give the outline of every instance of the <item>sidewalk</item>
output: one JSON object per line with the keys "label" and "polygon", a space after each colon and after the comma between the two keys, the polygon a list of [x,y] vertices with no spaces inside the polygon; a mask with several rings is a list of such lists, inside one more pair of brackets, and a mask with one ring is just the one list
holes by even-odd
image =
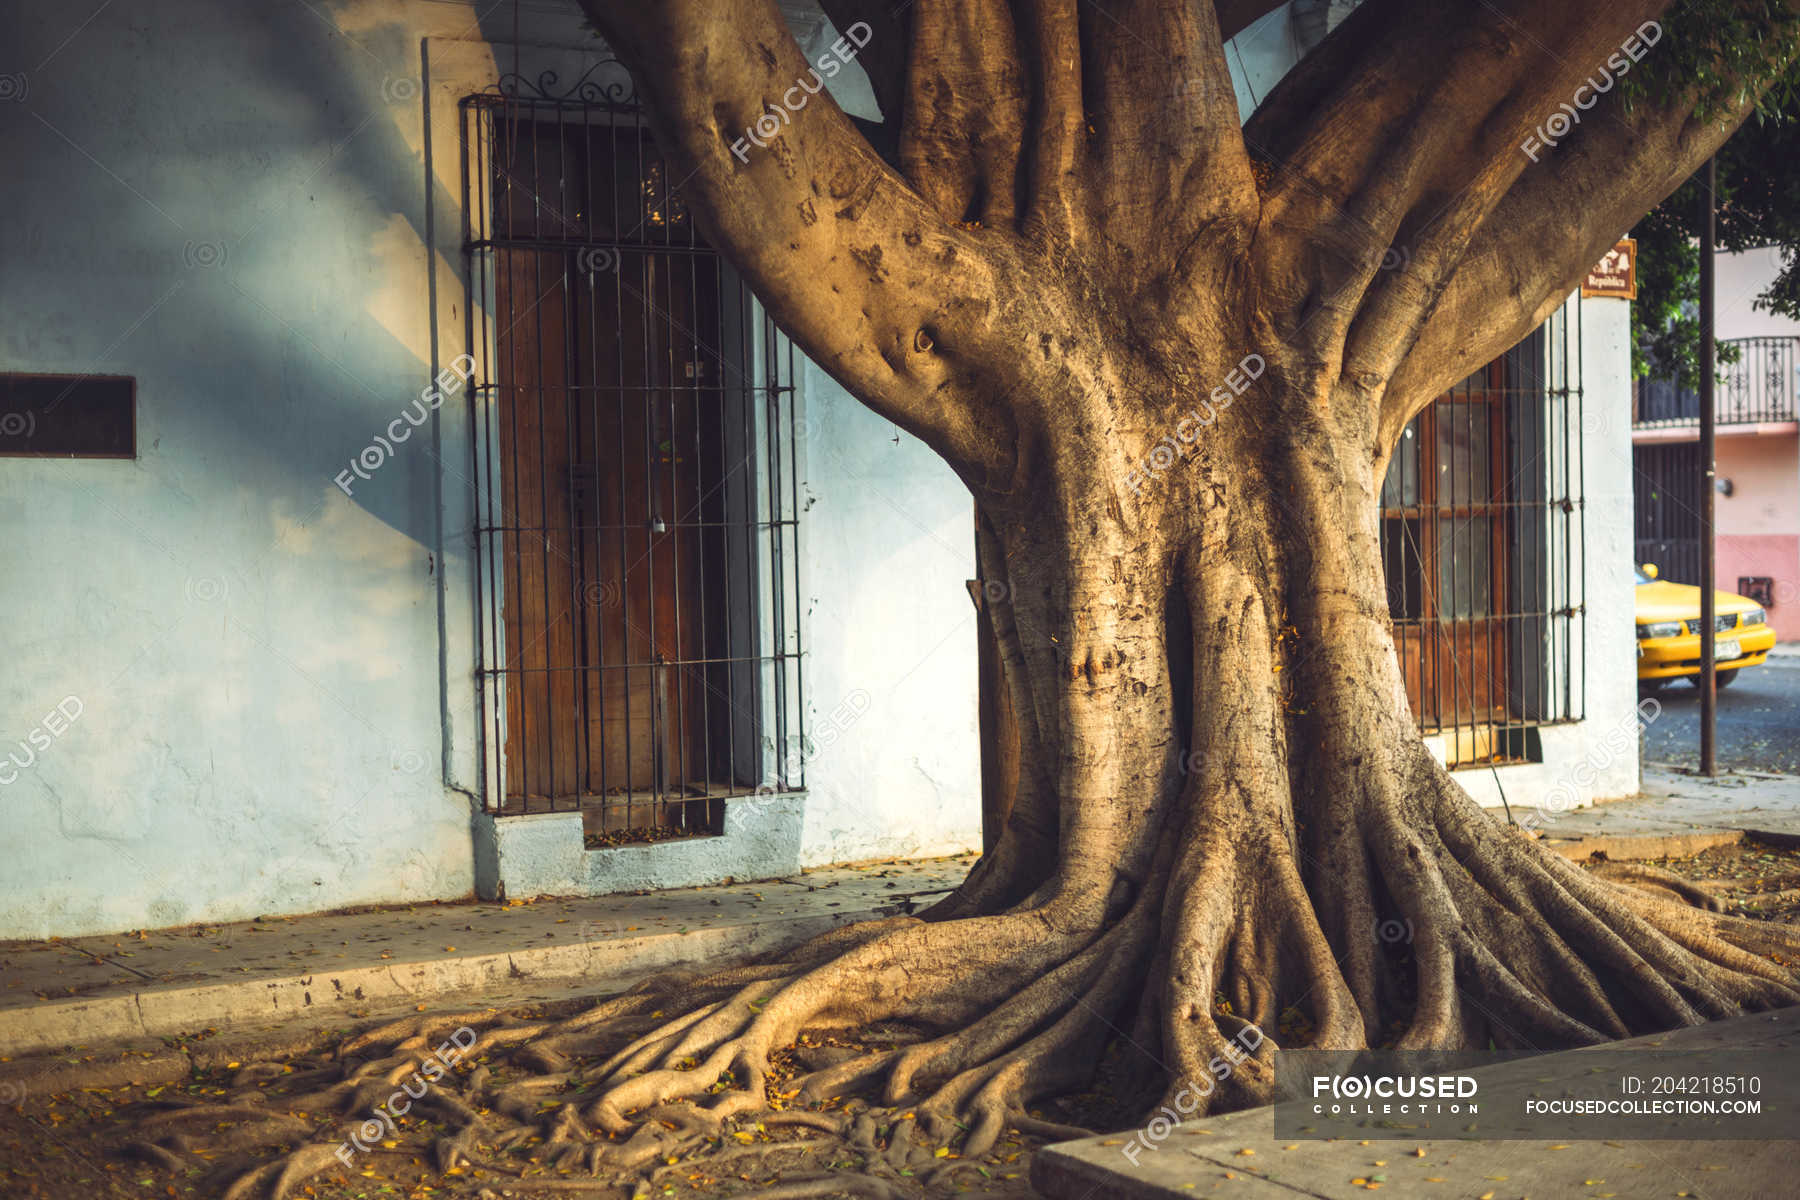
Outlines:
{"label": "sidewalk", "polygon": [[[49,941],[0,943],[0,1058],[65,1047],[289,1025],[338,1025],[425,1002],[466,997],[469,1004],[525,1003],[625,987],[657,969],[684,964],[723,964],[800,941],[837,925],[923,906],[961,881],[974,856],[823,870],[777,881],[585,899],[545,899],[507,904],[463,902]],[[1599,850],[1616,859],[1685,855],[1750,836],[1800,845],[1800,778],[1736,772],[1711,780],[1650,764],[1640,797],[1560,813],[1514,805],[1513,818],[1539,831],[1548,847],[1580,860]]]}
{"label": "sidewalk", "polygon": [[766,882],[604,897],[487,903],[471,901],[48,941],[0,942],[0,1058],[57,1048],[302,1023],[337,1025],[395,1007],[457,997],[474,1006],[495,1003],[499,997],[533,1000],[626,987],[658,969],[685,964],[723,965],[800,941],[851,921],[912,911],[959,884],[974,859],[965,857],[820,870]]}
{"label": "sidewalk", "polygon": [[1691,855],[1709,847],[1734,842],[1747,835],[1765,841],[1787,845],[1800,843],[1800,777],[1728,770],[1711,779],[1669,765],[1645,763],[1639,796],[1561,812],[1514,804],[1512,817],[1522,825],[1539,830],[1546,844],[1566,856],[1579,859],[1598,851],[1619,859]]}

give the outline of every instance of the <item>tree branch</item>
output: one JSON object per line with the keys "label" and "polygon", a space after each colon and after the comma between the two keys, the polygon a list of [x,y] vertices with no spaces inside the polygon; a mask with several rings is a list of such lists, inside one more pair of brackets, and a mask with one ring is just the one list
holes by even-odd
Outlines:
{"label": "tree branch", "polygon": [[1082,56],[1076,0],[1022,0],[1021,36],[1030,69],[1033,138],[1026,148],[1027,208],[1022,227],[1028,234],[1048,241],[1066,244],[1085,220],[1080,209],[1078,165],[1085,140],[1085,117],[1081,87]]}
{"label": "tree branch", "polygon": [[1471,240],[1388,385],[1378,428],[1384,445],[1391,445],[1411,418],[1448,386],[1514,345],[1559,307],[1596,261],[1643,215],[1700,167],[1750,113],[1756,100],[1753,95],[1714,121],[1701,121],[1674,104],[1640,106],[1630,114],[1610,96],[1605,121],[1598,110],[1587,115],[1579,132],[1520,176]]}
{"label": "tree branch", "polygon": [[[871,408],[918,435],[965,474],[1006,473],[1012,457],[1013,417],[995,398],[1016,380],[991,376],[1024,356],[1023,330],[1044,328],[1040,288],[1012,239],[958,228],[935,211],[878,157],[822,89],[770,0],[674,0],[649,6],[582,0],[585,11],[633,74],[677,183],[709,237],[727,250],[762,302],[805,353]],[[769,136],[749,139],[760,117]]]}
{"label": "tree branch", "polygon": [[1094,0],[1080,7],[1084,86],[1090,127],[1088,174],[1094,226],[1119,256],[1118,269],[1159,277],[1180,261],[1199,230],[1225,217],[1241,218],[1245,243],[1257,201],[1236,100],[1214,7],[1206,0]]}
{"label": "tree branch", "polygon": [[1343,375],[1359,393],[1378,396],[1473,237],[1528,162],[1518,144],[1632,37],[1634,29],[1667,6],[1664,0],[1593,7],[1552,0],[1527,0],[1446,7],[1410,0],[1365,5],[1279,87],[1251,122],[1251,144],[1274,155],[1278,176],[1266,195],[1264,229],[1280,235],[1258,240],[1272,293],[1300,301],[1291,318],[1316,348],[1344,346]]}
{"label": "tree branch", "polygon": [[1016,209],[1015,184],[1025,132],[1026,86],[1010,12],[1002,0],[915,0],[911,50],[906,69],[907,96],[899,156],[905,175],[941,216],[950,221],[976,220],[986,225],[1011,227]]}

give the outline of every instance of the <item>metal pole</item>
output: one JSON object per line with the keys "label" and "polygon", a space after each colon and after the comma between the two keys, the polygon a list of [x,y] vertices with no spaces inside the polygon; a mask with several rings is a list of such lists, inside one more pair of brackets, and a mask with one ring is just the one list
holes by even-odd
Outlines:
{"label": "metal pole", "polygon": [[1700,602],[1701,672],[1700,771],[1707,776],[1716,775],[1716,697],[1715,626],[1716,622],[1715,569],[1715,335],[1714,274],[1716,160],[1708,159],[1704,174],[1699,279],[1700,360],[1699,365],[1699,452],[1702,471],[1700,505]]}

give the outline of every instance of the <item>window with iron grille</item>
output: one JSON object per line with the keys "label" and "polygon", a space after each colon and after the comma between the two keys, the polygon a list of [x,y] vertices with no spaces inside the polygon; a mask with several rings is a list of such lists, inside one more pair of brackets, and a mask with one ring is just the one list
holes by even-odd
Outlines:
{"label": "window with iron grille", "polygon": [[472,380],[481,626],[479,677],[486,760],[484,804],[499,815],[580,810],[591,844],[719,832],[725,798],[765,788],[799,789],[801,756],[787,752],[799,732],[801,693],[794,353],[723,259],[699,234],[626,85],[583,83],[561,96],[509,76],[497,91],[463,99],[465,237],[473,305],[466,329],[477,372]]}
{"label": "window with iron grille", "polygon": [[1580,719],[1584,711],[1582,421],[1580,389],[1569,385],[1570,363],[1579,361],[1579,308],[1571,303],[1510,352],[1456,385],[1408,424],[1391,460],[1382,491],[1381,535],[1390,617],[1409,700],[1421,734],[1440,736],[1452,766],[1537,759],[1536,726]]}

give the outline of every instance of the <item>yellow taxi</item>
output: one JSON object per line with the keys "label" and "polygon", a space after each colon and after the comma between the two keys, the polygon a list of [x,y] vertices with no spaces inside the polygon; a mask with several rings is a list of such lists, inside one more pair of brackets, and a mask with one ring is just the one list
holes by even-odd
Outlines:
{"label": "yellow taxi", "polygon": [[[1655,690],[1674,677],[1689,677],[1698,685],[1701,649],[1699,630],[1700,588],[1659,579],[1656,566],[1645,563],[1637,569],[1635,616],[1638,645],[1638,679],[1641,690]],[[1766,624],[1766,613],[1754,600],[1732,593],[1717,590],[1714,638],[1717,687],[1732,684],[1741,668],[1763,663],[1776,638],[1774,630]]]}

